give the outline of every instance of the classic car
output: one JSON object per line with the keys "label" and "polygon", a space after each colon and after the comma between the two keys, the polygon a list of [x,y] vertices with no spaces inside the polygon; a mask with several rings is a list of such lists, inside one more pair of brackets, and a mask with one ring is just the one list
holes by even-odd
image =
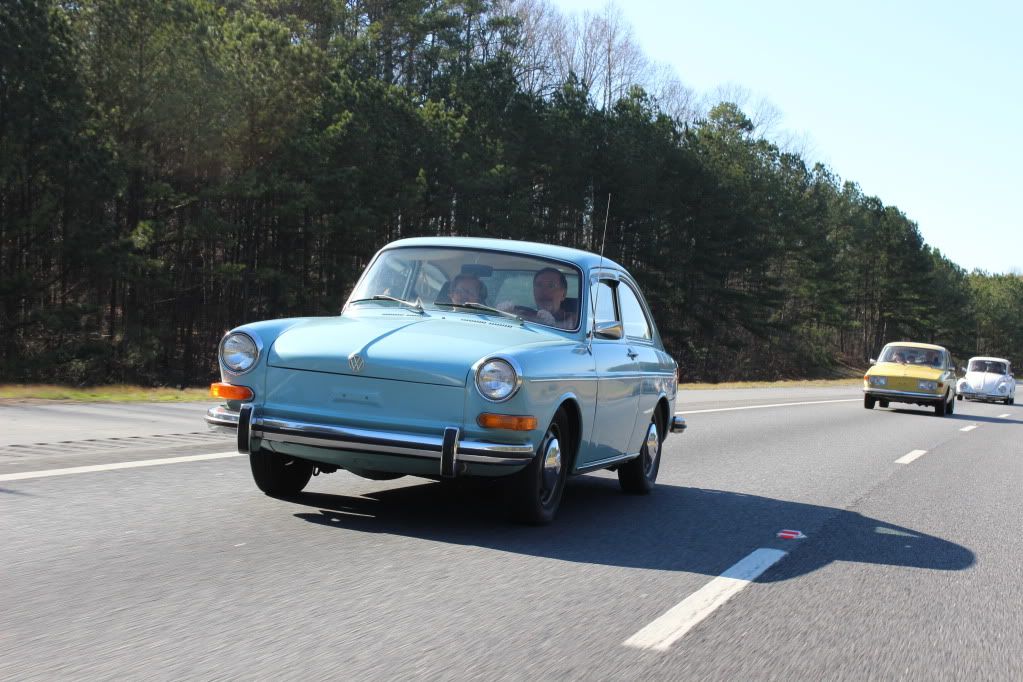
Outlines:
{"label": "classic car", "polygon": [[885,345],[878,358],[870,360],[871,367],[864,376],[864,408],[873,409],[876,403],[881,407],[888,407],[891,402],[906,403],[933,407],[936,415],[943,416],[954,413],[955,383],[955,368],[950,353],[939,345],[908,342],[896,342]]}
{"label": "classic car", "polygon": [[495,239],[438,237],[403,239],[381,248],[360,278],[339,316],[269,320],[247,324],[229,331],[219,344],[220,381],[211,386],[211,395],[225,399],[205,416],[211,426],[235,430],[239,452],[248,453],[255,484],[268,495],[281,497],[299,494],[313,475],[342,469],[373,480],[412,475],[430,478],[499,477],[514,516],[529,523],[548,523],[558,510],[567,476],[603,469],[616,470],[622,489],[632,493],[648,493],[656,482],[664,437],[685,430],[685,418],[675,414],[678,367],[664,347],[643,295],[626,269],[605,257],[567,247]]}
{"label": "classic car", "polygon": [[957,398],[982,401],[1003,402],[1008,405],[1014,404],[1016,381],[1013,375],[1011,364],[1007,359],[994,357],[978,356],[970,359],[966,368],[965,376],[959,380],[957,387]]}

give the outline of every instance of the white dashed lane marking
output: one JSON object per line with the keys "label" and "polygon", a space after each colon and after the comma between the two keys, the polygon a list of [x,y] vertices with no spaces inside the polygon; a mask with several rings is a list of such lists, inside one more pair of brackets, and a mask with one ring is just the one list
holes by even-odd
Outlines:
{"label": "white dashed lane marking", "polygon": [[1010,414],[1006,413],[1007,414],[1002,414],[997,416],[997,418],[1007,418],[1011,416]]}
{"label": "white dashed lane marking", "polygon": [[960,429],[960,431],[964,432],[968,432],[973,430],[977,428],[977,425],[970,425]]}
{"label": "white dashed lane marking", "polygon": [[663,652],[716,610],[788,553],[779,549],[759,548],[646,626],[625,641],[624,645],[629,647]]}
{"label": "white dashed lane marking", "polygon": [[219,459],[240,456],[237,451],[197,455],[104,464],[14,473],[8,474],[0,474],[0,482],[87,473],[179,463]]}
{"label": "white dashed lane marking", "polygon": [[894,461],[899,464],[908,464],[915,460],[926,453],[926,450],[914,450]]}

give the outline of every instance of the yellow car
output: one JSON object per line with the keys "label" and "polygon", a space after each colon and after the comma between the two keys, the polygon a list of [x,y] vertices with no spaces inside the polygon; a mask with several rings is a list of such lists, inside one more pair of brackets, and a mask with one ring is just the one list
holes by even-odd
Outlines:
{"label": "yellow car", "polygon": [[953,414],[956,394],[956,381],[954,364],[949,352],[941,346],[929,344],[908,342],[894,342],[885,346],[877,360],[871,359],[872,366],[864,376],[864,408],[871,409],[877,404],[881,407],[888,407],[891,402],[906,403],[933,407],[937,416]]}

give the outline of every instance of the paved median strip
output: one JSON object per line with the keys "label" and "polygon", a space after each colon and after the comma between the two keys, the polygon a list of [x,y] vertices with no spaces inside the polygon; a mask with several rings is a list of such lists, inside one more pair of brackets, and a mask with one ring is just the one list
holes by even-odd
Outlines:
{"label": "paved median strip", "polygon": [[908,464],[915,460],[928,452],[925,450],[914,450],[894,461],[899,464]]}
{"label": "paved median strip", "polygon": [[0,482],[97,472],[153,466],[168,464],[202,461],[242,456],[236,451],[198,455],[134,461],[44,470],[4,474],[0,474]]}
{"label": "paved median strip", "polygon": [[633,648],[664,652],[693,628],[785,556],[788,552],[769,548],[759,548],[636,633],[625,641],[624,645]]}

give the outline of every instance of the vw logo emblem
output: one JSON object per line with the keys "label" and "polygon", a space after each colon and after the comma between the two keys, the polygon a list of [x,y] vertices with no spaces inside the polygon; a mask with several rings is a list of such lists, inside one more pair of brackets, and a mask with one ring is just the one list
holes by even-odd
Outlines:
{"label": "vw logo emblem", "polygon": [[361,372],[363,370],[365,363],[363,357],[356,353],[354,353],[348,357],[349,366],[352,370],[357,373]]}

